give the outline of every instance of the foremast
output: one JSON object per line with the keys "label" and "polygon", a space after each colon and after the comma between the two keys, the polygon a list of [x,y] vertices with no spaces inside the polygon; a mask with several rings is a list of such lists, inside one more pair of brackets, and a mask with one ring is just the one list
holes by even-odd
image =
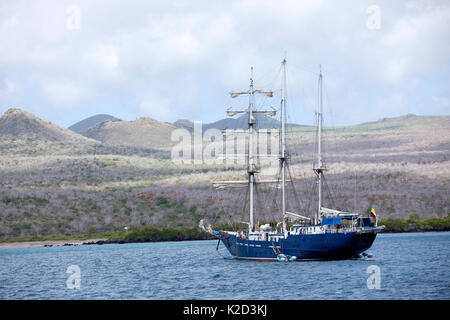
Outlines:
{"label": "foremast", "polygon": [[[248,113],[248,127],[247,132],[249,136],[248,143],[248,152],[247,154],[248,166],[247,173],[249,178],[245,181],[218,181],[214,183],[221,186],[229,184],[233,185],[240,184],[248,184],[249,190],[249,232],[254,232],[254,193],[255,185],[261,183],[280,183],[280,180],[256,180],[255,175],[257,172],[255,165],[254,142],[253,138],[255,119],[253,115],[257,113],[264,114],[275,115],[277,110],[254,110],[254,98],[255,94],[264,94],[269,97],[273,97],[273,92],[254,89],[253,74],[253,66],[251,72],[249,91],[235,92],[230,93],[231,97],[235,98],[241,95],[249,95],[249,104],[247,109],[243,110],[227,110],[227,116],[233,116],[240,113]],[[287,162],[286,139],[286,59],[282,60],[282,76],[281,105],[280,152],[279,157],[281,176],[281,202],[282,206],[281,210],[283,233],[287,232],[286,218],[287,214],[302,218],[306,218],[286,211],[286,176]]]}
{"label": "foremast", "polygon": [[[254,98],[255,94],[263,94],[269,97],[273,96],[273,91],[265,91],[258,89],[254,89],[253,76],[253,67],[251,67],[251,73],[249,90],[242,92],[232,92],[230,97],[235,98],[241,95],[249,95],[249,107],[245,110],[231,110],[227,111],[227,116],[232,116],[241,113],[248,113],[248,133],[249,137],[248,142],[248,167],[247,172],[248,176],[249,196],[249,232],[254,232],[254,190],[256,182],[255,173],[257,172],[254,161],[254,143],[253,138],[255,119],[254,114],[258,113],[275,115],[276,111],[274,110],[259,111],[254,110]],[[259,181],[262,182],[274,182],[272,181]]]}

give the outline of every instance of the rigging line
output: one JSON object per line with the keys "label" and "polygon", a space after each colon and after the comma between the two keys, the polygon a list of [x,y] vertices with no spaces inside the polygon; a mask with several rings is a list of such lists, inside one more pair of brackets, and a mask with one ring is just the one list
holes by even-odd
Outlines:
{"label": "rigging line", "polygon": [[[298,90],[289,90],[290,85],[292,82],[292,78],[290,73],[289,72],[289,68],[290,67],[286,66],[286,87],[287,87],[285,95],[286,97],[286,107],[285,105],[288,123],[294,123],[299,124],[298,108],[299,110],[302,104],[298,103],[297,103],[297,98],[295,94]],[[290,132],[294,132],[293,127],[288,126],[287,128]],[[301,101],[301,97],[298,100]]]}
{"label": "rigging line", "polygon": [[[277,217],[275,213],[278,212],[279,206],[277,202],[277,188],[274,188],[273,194],[271,198],[272,198],[272,207],[270,208],[271,216],[275,222],[277,219]],[[277,175],[277,181],[278,179],[277,185],[279,185],[280,181],[281,171],[281,167],[279,167]]]}
{"label": "rigging line", "polygon": [[286,83],[286,87],[285,98],[286,96],[285,107],[286,122],[286,127],[285,129],[287,134],[286,149],[288,156],[290,155],[290,147],[288,146],[289,142],[289,135],[294,135],[294,130],[292,126],[288,126],[287,124],[289,123],[293,123],[298,122],[292,118],[291,114],[295,114],[295,119],[297,118],[296,113],[296,108],[290,106],[295,106],[295,99],[294,99],[292,94],[291,93],[288,89],[290,84],[291,79],[288,66],[285,67]]}
{"label": "rigging line", "polygon": [[[212,225],[215,225],[216,222],[219,214],[220,213],[216,212],[215,213],[211,221]],[[216,196],[219,201],[219,202],[222,207],[223,212],[224,210],[223,205],[221,200],[219,196],[218,195],[218,190],[214,190],[216,191]]]}
{"label": "rigging line", "polygon": [[255,209],[257,209],[256,212],[258,212],[258,216],[256,218],[258,229],[259,227],[260,219],[262,215],[262,211],[263,213],[259,199],[259,189],[258,184],[255,184],[254,187],[254,198],[256,201]]}
{"label": "rigging line", "polygon": [[[290,90],[286,89],[286,94],[285,92],[286,101],[289,103],[286,103],[286,110],[285,114],[287,115],[287,122],[292,123],[299,123],[298,119],[297,108],[299,108],[300,107],[295,105],[297,105],[295,95],[296,90],[292,90],[292,94]],[[288,66],[286,66],[286,87],[289,88],[291,81],[292,81]],[[288,127],[291,132],[293,131],[292,128]],[[292,108],[290,107],[293,106]]]}
{"label": "rigging line", "polygon": [[[269,68],[268,71],[261,75],[261,76],[254,78],[254,82],[257,83],[262,83],[262,80],[266,78],[271,74],[276,74],[277,76],[279,72],[281,69],[281,67],[278,63],[277,65],[272,67],[273,68]],[[271,80],[270,83],[275,83],[275,80]]]}
{"label": "rigging line", "polygon": [[[295,106],[296,104],[292,94],[291,93],[288,89],[291,81],[289,70],[288,66],[286,66],[286,90],[285,95],[286,99],[285,104],[286,126],[286,133],[293,135],[294,131],[293,126],[290,126],[287,124],[292,123],[297,123],[297,114],[296,112],[297,108],[290,106]],[[286,141],[286,144],[288,144],[289,141]],[[286,145],[286,149],[287,151],[288,146]]]}
{"label": "rigging line", "polygon": [[[265,214],[266,218],[271,219],[275,222],[276,218],[274,214],[276,211],[273,206],[274,202],[273,198],[277,196],[277,189],[272,187],[268,186],[266,190],[267,196],[264,196],[263,199],[264,203],[263,207],[269,209],[265,212],[268,214]],[[277,174],[277,177],[281,175]],[[279,182],[279,178],[278,178],[278,182]]]}
{"label": "rigging line", "polygon": [[[312,164],[312,168],[313,170],[317,159],[316,157],[318,152],[318,143],[319,129],[319,125],[318,121],[319,121],[318,117],[316,116],[316,126],[314,138],[314,143],[312,153],[313,151],[312,156],[313,161]],[[315,114],[317,115],[318,113]]]}
{"label": "rigging line", "polygon": [[332,206],[333,209],[335,206],[334,198],[333,198],[330,188],[328,186],[327,181],[325,177],[325,175],[322,176],[325,188],[325,190],[326,190]]}
{"label": "rigging line", "polygon": [[226,247],[222,244],[221,248],[219,250],[220,243],[221,243],[219,238],[218,243],[218,244],[216,248],[216,251],[219,255],[220,256],[224,259],[233,259],[230,255],[226,256],[224,256],[221,252],[221,251],[225,251],[226,249]]}
{"label": "rigging line", "polygon": [[[254,100],[253,106],[255,112],[256,111],[261,110],[263,106],[271,105],[270,100],[271,101],[274,101],[273,98],[276,97],[276,90],[268,89],[266,90],[271,91],[273,92],[273,96],[271,98],[267,97],[265,94],[263,97],[258,97],[257,99],[255,95]],[[273,118],[271,116],[266,115],[264,116],[269,117]]]}
{"label": "rigging line", "polygon": [[257,184],[257,205],[259,212],[259,221],[261,224],[261,220],[262,220],[267,218],[267,214],[264,208],[267,208],[266,201],[267,200],[265,196],[264,195],[265,191],[263,187],[261,186],[260,188]]}
{"label": "rigging line", "polygon": [[[254,82],[257,86],[262,87],[262,85],[258,85],[258,83],[260,83],[262,79],[266,78],[268,75],[274,73],[274,70],[276,70],[278,66],[277,67],[273,67],[260,76],[256,77],[252,76]],[[242,89],[241,85],[239,88],[236,88],[236,87],[231,90],[232,92],[235,91],[241,91]],[[242,85],[245,87],[246,87],[246,85]],[[248,74],[247,75],[248,77]]]}
{"label": "rigging line", "polygon": [[277,218],[276,212],[277,214],[279,210],[280,209],[278,203],[277,199],[278,197],[278,193],[277,191],[280,184],[281,174],[281,170],[282,170],[281,166],[279,166],[277,176],[277,186],[274,190],[273,200],[272,204],[275,204],[272,211],[272,217],[275,221]]}
{"label": "rigging line", "polygon": [[297,191],[295,187],[294,181],[290,164],[286,163],[287,165],[289,177],[291,181],[290,182],[292,186],[293,194],[294,192],[294,197],[297,201],[299,208],[301,207],[301,203],[300,198],[298,195]]}
{"label": "rigging line", "polygon": [[[257,228],[258,226],[259,228],[258,221],[259,212],[258,203],[257,185],[257,184],[255,182],[253,189],[254,187],[254,193],[253,197],[254,205],[254,226],[256,232]],[[254,179],[256,180],[255,176]]]}
{"label": "rigging line", "polygon": [[[338,76],[342,75],[342,72],[339,70],[343,70],[339,66],[334,64],[334,65],[328,61],[327,64],[327,74],[334,76]],[[313,71],[307,68],[308,67],[304,67],[291,63],[289,63],[300,70],[313,74],[317,76],[320,75],[316,72],[318,71]],[[331,69],[330,67],[331,65]]]}
{"label": "rigging line", "polygon": [[[326,138],[327,142],[331,141],[333,141],[333,148],[329,148],[329,144],[328,142],[325,146],[326,150],[333,150],[335,157],[335,159],[339,149],[338,150],[337,133],[338,131],[336,125],[332,108],[328,108],[326,109],[330,117],[331,123],[328,129],[324,131]],[[323,87],[325,94],[325,98],[327,104],[330,101],[328,88],[326,82],[323,83]],[[334,192],[336,194],[343,193],[338,191],[340,190],[342,191],[342,184],[340,187],[336,182],[332,185],[334,189],[333,193]],[[332,187],[328,187],[330,191],[332,191]],[[329,138],[331,133],[332,139]],[[327,133],[330,132],[330,134]]]}
{"label": "rigging line", "polygon": [[313,71],[297,65],[291,62],[290,61],[290,65],[294,67],[295,68],[296,68],[305,72],[307,72],[316,76],[319,76],[319,72],[318,74],[317,71]]}
{"label": "rigging line", "polygon": [[[278,71],[281,67],[277,65],[276,67],[272,67],[265,73],[261,76],[257,77],[258,78],[253,77],[254,82],[256,87],[260,88],[258,89],[263,89],[268,87],[273,88],[277,78],[279,71]],[[259,99],[255,98],[254,105],[255,110],[256,110],[263,104],[261,103],[265,102],[267,97],[264,97],[264,98],[263,102],[259,102],[257,101],[261,99]],[[271,80],[264,82],[266,83],[261,83],[261,80],[267,78],[270,74],[274,75],[271,79]],[[239,87],[241,88],[230,90],[233,91],[241,91],[243,87]]]}
{"label": "rigging line", "polygon": [[[270,87],[269,85],[263,86],[256,84],[256,86],[264,88],[265,87],[275,88],[278,86],[274,83],[278,82],[279,75],[281,72],[281,65],[278,69],[278,70],[272,81],[270,83]],[[254,104],[255,108],[255,110],[259,110],[263,104],[264,105],[269,104],[269,105],[271,104],[266,102],[269,100],[269,97],[268,97],[264,95],[262,98],[263,99],[255,99],[255,102],[257,103]],[[277,96],[279,89],[271,89],[268,91],[272,91],[273,92],[273,96],[271,101],[273,101],[273,98]]]}
{"label": "rigging line", "polygon": [[[313,157],[312,155],[313,161],[312,168],[314,169],[316,161],[318,158],[318,154],[319,134],[319,125],[320,125],[319,121],[321,121],[322,117],[321,115],[319,118],[319,102],[320,96],[317,96],[317,100],[315,103],[315,120],[316,126],[315,131],[314,144]],[[321,88],[317,89],[320,90],[320,89]]]}
{"label": "rigging line", "polygon": [[[330,150],[331,150],[328,145],[328,141],[332,140],[327,137],[331,136],[328,134],[336,131],[336,129],[333,112],[332,113],[332,108],[325,108],[326,112],[330,115],[331,124],[328,127],[324,128],[324,134],[326,143],[324,145],[324,153],[326,153]],[[327,85],[322,84],[323,90],[324,92],[325,90],[325,106],[330,101],[328,93],[328,89]],[[334,139],[335,145],[336,147],[336,135],[332,134]]]}
{"label": "rigging line", "polygon": [[354,212],[356,212],[356,201],[357,185],[357,175],[356,166],[354,170],[355,174],[355,185],[354,200]]}
{"label": "rigging line", "polygon": [[274,214],[279,212],[279,207],[280,207],[277,200],[277,196],[273,197],[271,215],[274,221],[277,221],[277,217],[278,218],[276,214]]}
{"label": "rigging line", "polygon": [[270,215],[270,210],[268,213],[267,209],[269,206],[267,205],[268,197],[261,196],[264,191],[265,190],[263,186],[259,186],[257,183],[255,186],[255,190],[257,202],[256,208],[257,207],[259,211],[259,220],[258,220],[260,224],[264,221],[270,218],[271,214]]}
{"label": "rigging line", "polygon": [[244,221],[245,220],[245,216],[247,211],[247,202],[249,194],[249,191],[250,187],[247,187],[246,189],[244,205],[243,211],[241,219],[242,220]]}
{"label": "rigging line", "polygon": [[[227,214],[227,210],[225,209],[224,198],[220,196],[218,197],[222,207],[224,213],[228,223],[233,228],[233,232],[237,230],[237,222],[232,220],[232,215],[230,212],[232,212],[232,210],[229,212]],[[248,187],[247,189],[247,193],[245,195],[244,208],[244,212],[243,216],[245,213],[246,205],[248,194]],[[233,201],[232,199],[228,201],[230,201],[236,203],[240,203],[240,201]],[[216,192],[220,195],[221,193],[216,188]],[[215,224],[216,221],[215,220],[213,224]],[[216,214],[216,218],[218,215],[219,214]]]}
{"label": "rigging line", "polygon": [[[232,215],[227,215],[225,208],[225,206],[223,202],[223,198],[220,195],[220,193],[218,189],[216,189],[217,196],[222,207],[222,211],[224,212],[227,217],[229,221],[230,225],[232,225],[231,216]],[[213,219],[212,224],[214,225],[217,221],[217,219],[219,215],[216,211],[216,213]]]}
{"label": "rigging line", "polygon": [[314,193],[315,195],[316,187],[316,179],[314,178],[313,177],[313,181],[310,186],[309,194],[308,198],[308,200],[309,198],[306,212],[308,213],[310,212],[311,206],[313,199],[312,200]]}

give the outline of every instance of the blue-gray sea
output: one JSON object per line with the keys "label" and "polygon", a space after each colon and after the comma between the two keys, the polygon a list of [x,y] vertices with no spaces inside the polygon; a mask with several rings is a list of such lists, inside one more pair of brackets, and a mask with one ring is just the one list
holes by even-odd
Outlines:
{"label": "blue-gray sea", "polygon": [[45,247],[0,247],[0,299],[450,299],[450,232],[431,233],[379,234],[370,250],[372,258],[338,261],[259,262],[227,259],[223,248],[216,253],[216,241],[193,241],[177,242]]}

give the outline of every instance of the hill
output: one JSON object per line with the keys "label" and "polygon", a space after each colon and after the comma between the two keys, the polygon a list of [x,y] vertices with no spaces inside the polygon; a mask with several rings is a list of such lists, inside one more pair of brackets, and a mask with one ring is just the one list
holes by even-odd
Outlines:
{"label": "hill", "polygon": [[80,134],[85,131],[92,127],[93,127],[106,121],[119,121],[121,120],[113,116],[105,114],[98,114],[93,116],[92,116],[78,122],[69,127],[68,129]]}
{"label": "hill", "polygon": [[0,119],[0,132],[1,140],[5,141],[8,140],[24,140],[50,142],[75,143],[85,142],[88,143],[94,141],[60,126],[50,122],[41,119],[32,114],[20,109],[8,109]]}
{"label": "hill", "polygon": [[182,128],[186,129],[190,131],[193,131],[194,127],[194,123],[192,121],[185,119],[180,119],[176,121],[172,124],[174,125],[178,128]]}
{"label": "hill", "polygon": [[[236,118],[231,117],[219,120],[211,123],[203,124],[203,132],[209,129],[213,129],[224,130],[229,129],[233,130],[240,129],[248,129],[248,114],[244,114]],[[256,123],[254,127],[256,129],[265,129],[280,128],[280,121],[272,117],[268,116],[264,114],[255,114]],[[192,131],[194,126],[193,122],[189,120],[178,120],[173,124],[180,128],[184,128]],[[303,127],[305,126],[294,124],[289,124],[289,123],[285,126],[290,127]]]}
{"label": "hill", "polygon": [[108,121],[100,123],[84,131],[82,135],[97,140],[109,145],[123,145],[128,146],[149,148],[162,147],[167,147],[172,145],[171,138],[172,131],[177,128],[176,126],[168,123],[164,123],[150,118],[140,118],[134,121],[125,121],[121,120],[117,121]]}
{"label": "hill", "polygon": [[[245,220],[246,211],[243,205],[248,193],[238,187],[217,191],[210,183],[215,180],[242,179],[245,175],[245,163],[236,162],[196,164],[171,162],[170,153],[165,150],[160,154],[138,147],[122,146],[117,144],[160,145],[164,148],[170,147],[170,133],[176,126],[146,118],[130,121],[106,121],[88,130],[105,144],[66,143],[71,140],[64,133],[80,137],[75,133],[41,120],[22,111],[9,111],[0,121],[0,169],[2,176],[0,187],[0,240],[47,237],[96,237],[105,232],[123,231],[123,227],[137,228],[148,226],[179,228],[195,228],[203,217],[217,225]],[[348,211],[364,213],[373,206],[381,220],[404,219],[413,216],[424,220],[434,218],[446,219],[450,214],[449,192],[450,188],[450,116],[402,116],[353,126],[325,127],[322,149],[327,170],[325,191],[323,197],[323,205]],[[312,160],[315,148],[315,127],[289,127],[287,136],[292,184],[296,186],[296,194],[288,187],[288,210],[309,215],[314,213],[317,196]],[[279,210],[278,189],[260,186],[255,192],[259,221],[271,221]],[[274,179],[277,173],[278,162],[276,158],[268,168],[262,161],[258,167],[262,179]],[[34,140],[17,143],[22,137],[34,136],[42,140],[36,147]],[[18,141],[5,140],[5,134]]]}
{"label": "hill", "polygon": [[446,128],[450,127],[450,116],[421,116],[413,114],[408,114],[403,116],[387,118],[383,118],[375,122],[363,123],[353,127],[360,129],[367,130],[408,129],[426,129],[431,127]]}

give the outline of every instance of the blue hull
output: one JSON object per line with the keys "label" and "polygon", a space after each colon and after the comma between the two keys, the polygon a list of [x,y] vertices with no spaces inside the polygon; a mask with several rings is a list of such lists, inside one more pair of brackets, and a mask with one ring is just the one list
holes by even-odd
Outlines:
{"label": "blue hull", "polygon": [[274,242],[270,241],[253,240],[243,239],[231,234],[224,232],[219,232],[219,238],[234,258],[241,259],[266,260],[276,260],[279,253],[292,256],[296,256],[298,260],[333,260],[348,259],[365,251],[371,246],[375,239],[377,233],[363,233],[361,234],[356,232],[338,233],[310,234],[289,235],[286,239],[280,239]]}

